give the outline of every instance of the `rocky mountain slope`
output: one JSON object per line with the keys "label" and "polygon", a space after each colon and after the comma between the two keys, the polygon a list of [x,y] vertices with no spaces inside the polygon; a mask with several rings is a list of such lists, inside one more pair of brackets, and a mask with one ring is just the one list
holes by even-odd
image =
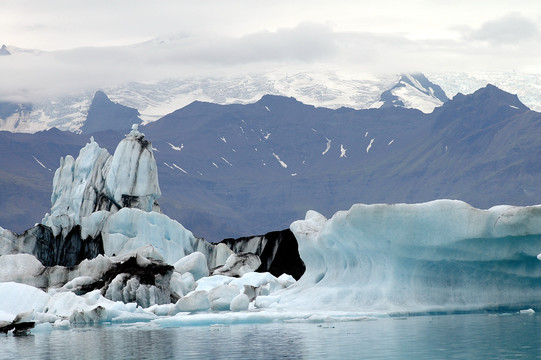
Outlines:
{"label": "rocky mountain slope", "polygon": [[[314,209],[327,216],[354,203],[403,202],[419,202],[442,198],[462,199],[481,209],[503,203],[521,205],[538,204],[541,194],[536,182],[540,175],[538,138],[541,131],[541,115],[528,109],[517,97],[492,86],[487,86],[470,95],[458,95],[429,115],[413,109],[395,108],[358,110],[343,108],[334,110],[306,105],[292,98],[265,96],[253,104],[222,105],[195,102],[141,128],[153,144],[163,197],[159,203],[165,212],[200,236],[213,241],[265,233],[287,228],[292,221],[302,218],[307,210]],[[0,144],[8,156],[1,158],[3,207],[12,210],[2,213],[1,226],[20,231],[39,221],[47,210],[53,170],[59,157],[70,153],[75,156],[88,137],[52,130],[32,135],[1,133]],[[108,131],[93,134],[97,142],[111,152],[124,134]]]}

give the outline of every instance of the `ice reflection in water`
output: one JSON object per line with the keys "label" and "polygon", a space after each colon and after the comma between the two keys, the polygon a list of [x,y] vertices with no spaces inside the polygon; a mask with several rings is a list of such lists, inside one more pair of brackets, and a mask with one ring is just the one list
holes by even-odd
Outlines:
{"label": "ice reflection in water", "polygon": [[280,359],[284,358],[307,359],[325,358],[346,359],[434,359],[541,358],[541,315],[471,315],[424,316],[401,318],[388,318],[368,321],[337,323],[284,323],[204,326],[196,327],[161,328],[148,324],[82,327],[41,333],[37,332],[29,336],[16,337],[11,335],[0,337],[0,359],[25,359],[29,358],[50,359],[232,359],[240,358],[253,359]]}

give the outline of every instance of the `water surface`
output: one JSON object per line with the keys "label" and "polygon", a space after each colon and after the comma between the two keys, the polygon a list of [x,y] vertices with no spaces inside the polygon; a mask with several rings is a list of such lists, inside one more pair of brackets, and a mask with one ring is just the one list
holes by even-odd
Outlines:
{"label": "water surface", "polygon": [[113,325],[87,326],[33,333],[27,336],[0,336],[0,359],[237,359],[281,359],[285,358],[306,359],[489,359],[541,359],[541,316],[512,314],[506,315],[469,314],[463,315],[421,316],[400,318],[388,318],[351,322],[319,323],[283,323],[228,325],[194,326],[171,328],[162,328],[149,323]]}

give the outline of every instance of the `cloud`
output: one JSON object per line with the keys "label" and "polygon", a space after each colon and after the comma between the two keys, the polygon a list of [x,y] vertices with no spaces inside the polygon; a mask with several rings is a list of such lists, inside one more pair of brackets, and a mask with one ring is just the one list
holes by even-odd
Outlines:
{"label": "cloud", "polygon": [[501,44],[505,45],[509,44],[513,44],[534,39],[540,36],[540,32],[537,23],[517,13],[511,13],[495,20],[488,21],[482,24],[482,26],[476,30],[471,31],[468,35],[469,39],[483,41],[493,44]]}
{"label": "cloud", "polygon": [[[275,70],[286,72],[305,71],[338,70],[352,74],[376,72],[391,73],[415,71],[427,72],[485,70],[518,70],[522,67],[539,67],[541,46],[531,46],[537,39],[538,29],[527,19],[513,14],[503,18],[485,23],[476,30],[469,30],[468,36],[461,39],[432,39],[412,40],[401,34],[384,34],[350,31],[335,31],[329,26],[316,23],[304,22],[294,27],[280,28],[274,31],[260,31],[239,37],[206,35],[194,36],[187,34],[166,38],[160,38],[130,46],[90,47],[40,53],[16,52],[11,56],[0,57],[0,67],[3,71],[0,87],[0,100],[10,99],[18,101],[38,101],[85,90],[103,89],[131,81],[154,82],[169,78],[204,77],[258,73]],[[511,43],[509,31],[516,40],[512,46],[500,46]]]}

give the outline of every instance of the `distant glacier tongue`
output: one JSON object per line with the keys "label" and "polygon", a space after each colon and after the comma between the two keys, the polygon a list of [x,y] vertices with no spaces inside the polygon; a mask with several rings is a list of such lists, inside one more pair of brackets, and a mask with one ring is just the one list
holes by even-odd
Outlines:
{"label": "distant glacier tongue", "polygon": [[393,313],[406,313],[445,312],[534,308],[541,306],[541,262],[536,257],[541,251],[541,206],[523,207],[499,206],[486,210],[476,209],[461,201],[439,200],[422,204],[370,205],[356,204],[348,211],[338,212],[329,220],[311,210],[304,220],[294,222],[290,227],[299,241],[299,252],[308,269],[294,288],[283,294],[281,304],[286,307],[296,307],[329,310],[333,309]]}

